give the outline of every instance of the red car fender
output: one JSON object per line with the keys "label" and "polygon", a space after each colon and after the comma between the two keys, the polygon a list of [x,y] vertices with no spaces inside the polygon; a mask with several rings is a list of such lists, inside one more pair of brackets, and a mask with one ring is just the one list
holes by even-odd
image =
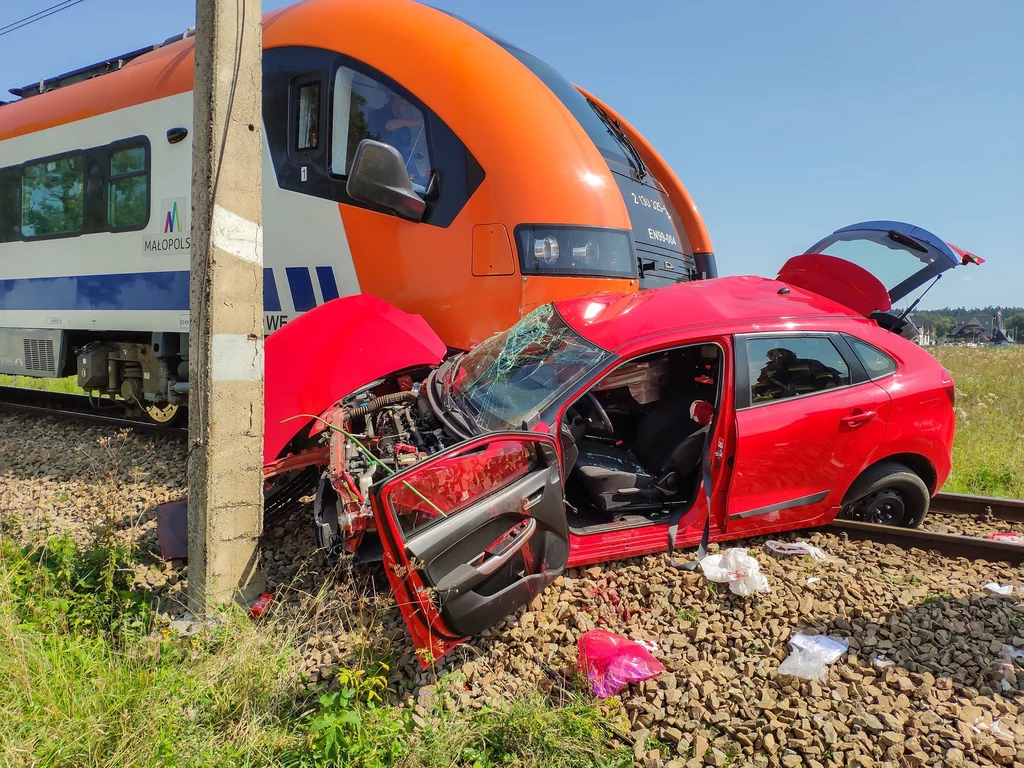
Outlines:
{"label": "red car fender", "polygon": [[447,351],[445,345],[420,316],[403,312],[383,300],[367,295],[357,295],[329,301],[301,315],[267,337],[265,343],[265,429],[263,465],[271,463],[309,420],[292,418],[303,414],[319,415],[336,402],[376,379],[407,368],[438,364]]}

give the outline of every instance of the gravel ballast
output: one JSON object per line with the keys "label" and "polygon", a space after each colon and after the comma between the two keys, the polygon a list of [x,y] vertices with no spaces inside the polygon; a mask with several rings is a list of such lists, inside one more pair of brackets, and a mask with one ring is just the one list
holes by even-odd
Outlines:
{"label": "gravel ballast", "polygon": [[[301,648],[309,686],[331,685],[340,666],[352,666],[368,653],[391,656],[393,702],[414,707],[414,720],[423,721],[433,700],[449,708],[499,706],[537,688],[558,690],[575,664],[577,639],[588,629],[601,628],[656,643],[667,672],[604,702],[609,716],[641,765],[877,766],[1024,764],[1024,713],[1019,712],[1024,676],[1000,653],[1004,644],[1024,648],[1024,608],[1018,596],[1003,598],[984,592],[986,582],[1024,586],[1022,571],[1008,565],[952,559],[808,531],[778,538],[808,540],[833,559],[773,559],[758,540],[741,542],[757,559],[772,591],[744,598],[708,583],[701,574],[672,569],[663,554],[568,571],[532,603],[429,670],[422,671],[379,566],[328,568],[314,550],[308,508],[269,528],[264,537],[263,568],[284,612],[305,617]],[[183,495],[185,488],[185,441],[0,413],[0,531],[27,540],[64,531],[85,543],[94,524],[105,516],[140,553],[135,579],[168,619],[181,615],[185,566],[158,560],[154,505]],[[789,638],[796,632],[833,634],[850,640],[849,652],[829,667],[827,680],[805,681],[777,674],[780,662],[789,654]],[[953,528],[955,517],[942,516],[952,532],[976,532]]]}

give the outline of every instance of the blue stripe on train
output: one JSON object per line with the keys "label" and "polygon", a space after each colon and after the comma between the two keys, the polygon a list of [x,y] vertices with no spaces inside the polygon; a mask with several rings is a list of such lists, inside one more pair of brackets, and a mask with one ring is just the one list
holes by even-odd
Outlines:
{"label": "blue stripe on train", "polygon": [[264,307],[264,312],[281,312],[282,308],[274,274],[272,268],[264,268],[264,281],[263,285]]}
{"label": "blue stripe on train", "polygon": [[0,279],[0,310],[46,310],[61,311],[84,310],[140,310],[189,311],[189,271],[170,271],[141,273],[11,279]]}
{"label": "blue stripe on train", "polygon": [[[168,271],[159,272],[7,279],[0,279],[0,310],[87,311],[111,310],[124,311],[148,310],[185,312],[189,310],[189,271]],[[308,267],[288,267],[286,271],[296,311],[307,311],[317,306]],[[282,305],[273,270],[264,267],[264,312],[282,312]],[[332,267],[315,267],[325,302],[339,296]]]}
{"label": "blue stripe on train", "polygon": [[317,266],[316,271],[322,294],[324,302],[339,298],[339,293],[334,274],[333,267],[329,266]]}
{"label": "blue stripe on train", "polygon": [[285,271],[293,300],[294,309],[298,312],[304,312],[313,308],[317,305],[309,269],[305,267],[287,267]]}

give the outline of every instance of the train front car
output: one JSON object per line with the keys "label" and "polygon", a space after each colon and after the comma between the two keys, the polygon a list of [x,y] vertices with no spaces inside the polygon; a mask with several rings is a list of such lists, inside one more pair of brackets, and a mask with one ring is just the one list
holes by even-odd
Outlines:
{"label": "train front car", "polygon": [[[524,51],[441,11],[407,0],[311,0],[264,15],[263,124],[264,308],[267,333],[338,295],[370,294],[424,317],[450,349],[466,349],[514,323],[525,311],[551,300],[604,291],[630,291],[667,282],[715,276],[714,257],[703,222],[684,187],[649,143],[609,108]],[[0,373],[46,376],[78,375],[80,387],[136,404],[157,420],[169,419],[187,399],[193,40],[186,37],[16,91],[23,98],[0,108]]]}

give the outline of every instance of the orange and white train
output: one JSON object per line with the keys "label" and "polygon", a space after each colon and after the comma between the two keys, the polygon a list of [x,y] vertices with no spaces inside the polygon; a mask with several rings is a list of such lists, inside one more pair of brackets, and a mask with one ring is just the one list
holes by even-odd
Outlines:
{"label": "orange and white train", "polygon": [[[713,250],[704,223],[684,186],[654,148],[618,114],[535,57],[464,20],[409,0],[308,0],[263,16],[263,193],[265,330],[269,333],[301,313],[338,296],[369,293],[424,317],[451,349],[466,349],[517,320],[525,310],[554,299],[603,291],[630,291],[653,285],[717,276]],[[12,92],[21,98],[0,107],[0,373],[40,376],[77,376],[81,387],[102,394],[118,394],[159,420],[171,418],[187,397],[193,38],[186,35]],[[373,167],[359,168],[357,149],[382,145],[406,187],[401,198],[374,194]]]}

